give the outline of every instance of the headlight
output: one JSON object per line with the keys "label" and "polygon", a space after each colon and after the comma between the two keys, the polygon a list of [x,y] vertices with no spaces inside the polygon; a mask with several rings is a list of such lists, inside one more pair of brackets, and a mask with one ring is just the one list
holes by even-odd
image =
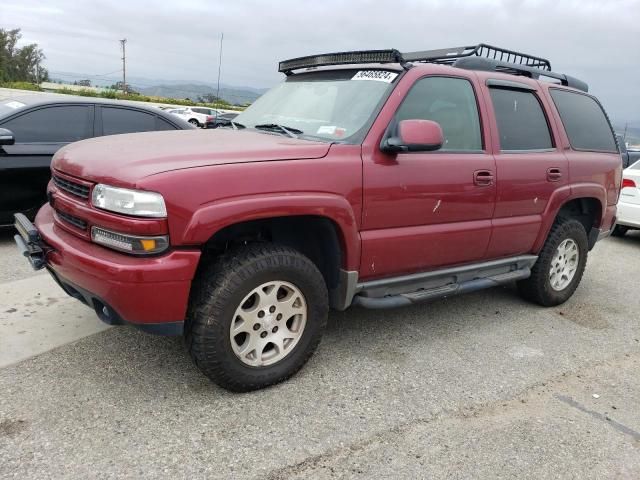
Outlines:
{"label": "headlight", "polygon": [[98,208],[110,211],[134,216],[163,218],[167,216],[165,203],[163,197],[159,193],[153,192],[112,187],[107,185],[99,184],[93,188],[92,199],[93,205]]}
{"label": "headlight", "polygon": [[91,237],[93,242],[116,250],[136,255],[147,255],[160,253],[169,247],[169,241],[168,236],[137,236],[109,231],[99,227],[94,226],[91,230]]}

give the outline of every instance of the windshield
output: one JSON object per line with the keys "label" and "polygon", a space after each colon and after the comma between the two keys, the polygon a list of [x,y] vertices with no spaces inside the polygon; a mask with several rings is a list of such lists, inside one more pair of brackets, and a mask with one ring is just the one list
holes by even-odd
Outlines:
{"label": "windshield", "polygon": [[266,93],[232,121],[246,127],[263,129],[267,126],[270,132],[283,131],[273,126],[277,125],[295,133],[301,132],[298,136],[302,138],[309,137],[334,141],[345,140],[354,135],[369,124],[370,119],[398,76],[397,72],[381,70],[335,70],[335,71],[300,74],[289,78]]}

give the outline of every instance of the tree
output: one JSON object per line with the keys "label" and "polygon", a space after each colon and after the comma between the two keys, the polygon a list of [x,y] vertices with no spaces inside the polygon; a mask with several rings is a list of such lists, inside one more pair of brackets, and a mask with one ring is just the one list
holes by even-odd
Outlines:
{"label": "tree", "polygon": [[203,103],[211,103],[209,104],[217,103],[221,101],[221,99],[216,96],[215,95],[210,93],[199,95],[198,102]]}
{"label": "tree", "polygon": [[10,82],[25,81],[34,83],[38,83],[49,79],[47,70],[42,66],[45,56],[37,44],[31,44],[20,47],[16,46],[21,37],[20,29],[6,30],[0,28],[0,82]]}

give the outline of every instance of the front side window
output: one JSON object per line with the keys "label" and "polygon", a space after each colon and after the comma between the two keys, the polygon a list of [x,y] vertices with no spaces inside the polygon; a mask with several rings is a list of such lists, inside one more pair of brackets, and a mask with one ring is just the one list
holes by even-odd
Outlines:
{"label": "front side window", "polygon": [[30,111],[6,122],[0,126],[12,130],[17,143],[67,143],[89,138],[92,134],[91,106],[69,105],[67,106],[59,106],[45,107]]}
{"label": "front side window", "polygon": [[557,108],[572,148],[579,150],[599,151],[616,153],[617,148],[611,127],[600,105],[591,96],[555,88],[550,90],[552,98]]}
{"label": "front side window", "polygon": [[[280,125],[303,138],[307,137],[329,141],[348,141],[350,137],[359,136],[372,119],[374,113],[399,77],[399,73],[385,70],[363,70],[349,69],[298,74],[288,77],[286,81],[273,88],[258,99],[235,119],[234,123],[250,128],[264,129],[266,125]],[[270,128],[271,134],[279,129]]]}
{"label": "front side window", "polygon": [[540,103],[533,92],[499,88],[491,88],[490,92],[494,108],[500,141],[500,147],[502,151],[542,150],[553,148],[553,145],[548,124]]}
{"label": "front side window", "polygon": [[440,151],[482,151],[482,143],[479,117],[475,95],[471,83],[464,79],[448,77],[427,77],[417,81],[405,98],[396,115],[397,121],[412,119],[421,119],[435,121],[442,127],[445,141]]}

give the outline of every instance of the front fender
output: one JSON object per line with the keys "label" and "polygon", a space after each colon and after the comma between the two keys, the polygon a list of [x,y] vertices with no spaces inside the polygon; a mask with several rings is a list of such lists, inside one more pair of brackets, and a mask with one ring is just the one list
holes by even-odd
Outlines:
{"label": "front fender", "polygon": [[201,245],[222,229],[231,225],[253,220],[278,217],[311,215],[331,219],[337,226],[344,254],[344,268],[348,270],[358,270],[360,257],[360,239],[357,222],[352,207],[345,198],[335,194],[312,192],[288,192],[284,194],[268,194],[241,196],[223,199],[204,205],[193,214],[185,229],[180,244]]}

